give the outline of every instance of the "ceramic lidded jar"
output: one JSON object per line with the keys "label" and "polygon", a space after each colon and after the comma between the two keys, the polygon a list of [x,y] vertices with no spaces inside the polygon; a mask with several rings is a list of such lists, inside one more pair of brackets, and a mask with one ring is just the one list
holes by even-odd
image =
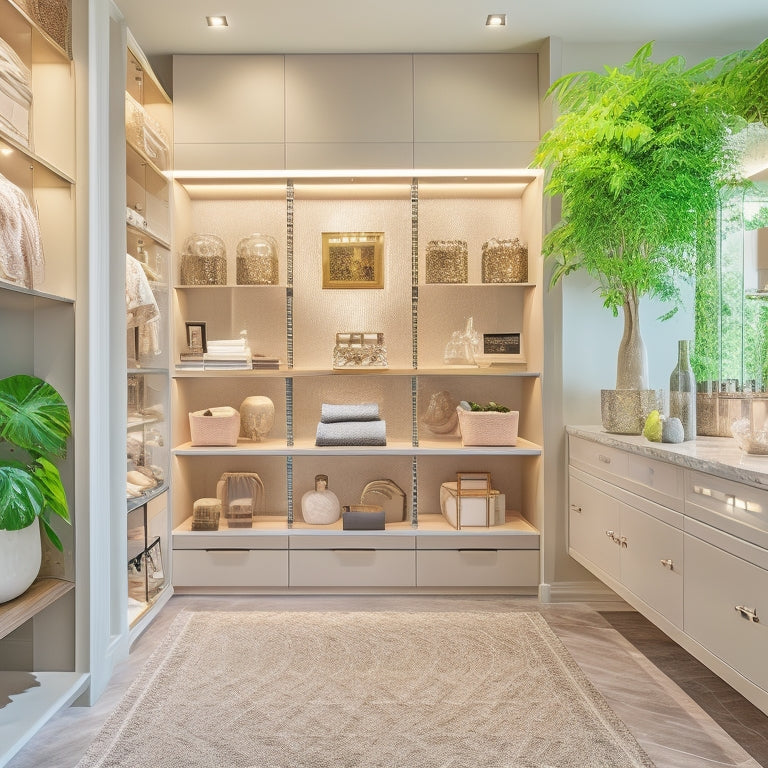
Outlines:
{"label": "ceramic lidded jar", "polygon": [[274,425],[275,409],[274,404],[269,397],[261,396],[249,396],[244,399],[239,408],[240,416],[241,434],[248,439],[254,441],[259,441],[268,435]]}
{"label": "ceramic lidded jar", "polygon": [[341,508],[337,495],[328,489],[328,475],[318,474],[315,478],[315,489],[307,492],[302,496],[301,503],[302,517],[306,523],[320,525],[334,523],[341,517]]}
{"label": "ceramic lidded jar", "polygon": [[255,233],[241,239],[237,244],[236,273],[236,281],[238,285],[276,285],[278,281],[278,271],[277,242],[273,237],[259,233]]}

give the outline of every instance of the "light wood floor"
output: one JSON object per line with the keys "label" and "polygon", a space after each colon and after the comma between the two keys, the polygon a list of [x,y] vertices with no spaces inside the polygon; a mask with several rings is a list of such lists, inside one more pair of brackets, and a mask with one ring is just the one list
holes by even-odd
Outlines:
{"label": "light wood floor", "polygon": [[[473,610],[488,611],[539,610],[573,656],[659,768],[768,767],[768,718],[749,704],[623,603],[576,603],[544,605],[533,598],[489,597],[368,596],[212,597],[174,596],[146,632],[135,642],[130,657],[119,665],[108,689],[94,707],[72,707],[55,716],[8,764],[8,768],[73,768],[104,721],[140,669],[164,637],[173,618],[182,609],[226,610]],[[162,723],[158,723],[158,739],[162,739]],[[607,768],[599,765],[573,768]]]}

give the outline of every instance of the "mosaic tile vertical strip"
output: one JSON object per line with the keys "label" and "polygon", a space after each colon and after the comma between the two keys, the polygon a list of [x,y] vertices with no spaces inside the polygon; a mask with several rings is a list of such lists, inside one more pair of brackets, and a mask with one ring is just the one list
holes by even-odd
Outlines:
{"label": "mosaic tile vertical strip", "polygon": [[286,456],[286,470],[287,492],[287,522],[289,527],[291,527],[294,521],[293,506],[293,456]]}
{"label": "mosaic tile vertical strip", "polygon": [[418,247],[418,180],[414,178],[411,184],[411,237],[412,251],[411,258],[412,280],[412,368],[418,369]]}
{"label": "mosaic tile vertical strip", "polygon": [[418,466],[417,457],[413,455],[411,468],[412,474],[412,494],[411,517],[411,524],[415,529],[418,525]]}
{"label": "mosaic tile vertical strip", "polygon": [[419,442],[417,414],[418,396],[418,378],[415,376],[411,376],[411,400],[412,412],[411,416],[412,434],[412,447],[418,447]]}
{"label": "mosaic tile vertical strip", "polygon": [[285,380],[286,417],[286,441],[288,447],[292,447],[294,443],[293,405],[293,378],[289,376]]}
{"label": "mosaic tile vertical strip", "polygon": [[294,243],[294,182],[289,179],[286,185],[286,259],[287,263],[286,312],[286,345],[287,365],[289,369],[293,368],[294,362],[293,303]]}

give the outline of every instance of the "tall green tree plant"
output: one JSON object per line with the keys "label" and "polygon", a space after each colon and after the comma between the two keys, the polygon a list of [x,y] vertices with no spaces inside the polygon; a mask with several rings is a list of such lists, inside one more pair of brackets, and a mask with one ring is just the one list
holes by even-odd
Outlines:
{"label": "tall green tree plant", "polygon": [[[651,61],[653,42],[641,47],[626,65],[597,72],[576,72],[558,79],[547,94],[556,97],[561,113],[552,129],[542,137],[533,162],[547,171],[546,193],[562,197],[562,220],[544,237],[543,254],[554,262],[552,285],[574,270],[586,270],[596,281],[603,304],[615,314],[624,313],[624,329],[617,360],[616,389],[648,389],[647,359],[639,328],[639,300],[646,295],[670,304],[666,319],[679,309],[681,280],[695,275],[697,253],[713,251],[719,191],[724,184],[740,184],[741,147],[733,138],[755,115],[746,116],[749,87],[740,79],[737,90],[732,84],[739,66],[744,66],[750,83],[761,81],[765,62],[743,54],[721,59],[710,59],[690,68],[680,56],[658,63]],[[737,105],[736,89],[743,99]]]}

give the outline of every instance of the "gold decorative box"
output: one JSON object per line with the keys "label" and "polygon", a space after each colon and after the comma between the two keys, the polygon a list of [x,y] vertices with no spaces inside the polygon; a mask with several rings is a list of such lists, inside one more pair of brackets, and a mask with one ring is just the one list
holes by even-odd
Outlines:
{"label": "gold decorative box", "polygon": [[462,240],[433,240],[428,243],[426,250],[426,283],[468,283],[468,251],[467,242]]}
{"label": "gold decorative box", "polygon": [[494,238],[482,244],[482,283],[523,283],[528,281],[528,248],[518,238],[506,239],[498,239]]}

